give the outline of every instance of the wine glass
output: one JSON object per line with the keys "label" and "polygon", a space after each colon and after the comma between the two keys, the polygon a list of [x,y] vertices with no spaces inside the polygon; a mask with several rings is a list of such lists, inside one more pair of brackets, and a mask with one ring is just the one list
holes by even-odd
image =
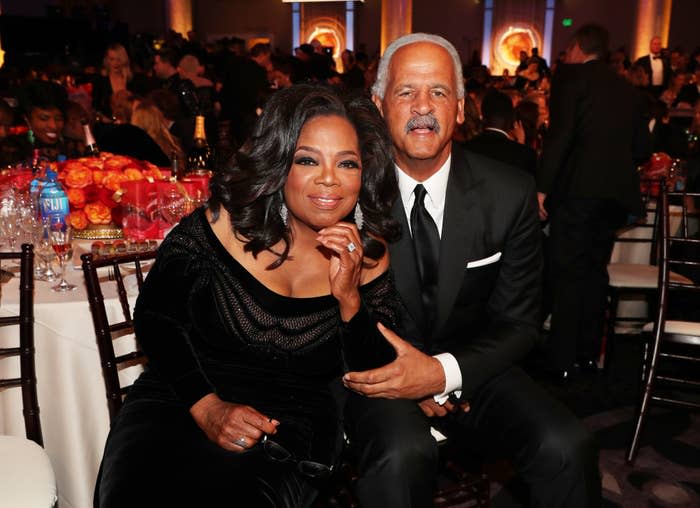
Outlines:
{"label": "wine glass", "polygon": [[75,285],[68,283],[65,279],[65,260],[72,257],[72,229],[62,216],[53,216],[48,218],[49,236],[51,245],[59,260],[61,275],[61,279],[58,285],[52,287],[53,290],[59,292],[66,292],[76,289]]}
{"label": "wine glass", "polygon": [[42,263],[37,263],[38,270],[35,270],[35,279],[44,281],[53,282],[56,278],[56,274],[53,270],[52,263],[56,258],[56,254],[53,249],[50,238],[48,222],[44,220],[38,221],[33,233],[34,252]]}

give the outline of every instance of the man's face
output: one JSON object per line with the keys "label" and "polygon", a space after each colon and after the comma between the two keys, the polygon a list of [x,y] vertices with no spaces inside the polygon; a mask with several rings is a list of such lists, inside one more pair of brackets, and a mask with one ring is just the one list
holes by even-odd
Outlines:
{"label": "man's face", "polygon": [[651,39],[650,44],[650,53],[655,54],[657,54],[661,52],[661,40],[659,37],[655,37]]}
{"label": "man's face", "polygon": [[422,181],[440,168],[450,154],[452,134],[456,125],[464,122],[464,98],[457,98],[457,87],[452,59],[444,48],[429,42],[418,42],[403,47],[395,52],[389,66],[387,84],[383,100],[374,95],[373,99],[387,123],[394,145],[396,162],[404,171]]}
{"label": "man's face", "polygon": [[161,59],[159,55],[155,55],[154,59],[153,68],[154,74],[159,78],[163,79],[167,79],[170,75],[170,65],[163,61]]}
{"label": "man's face", "polygon": [[570,44],[566,51],[565,62],[570,64],[574,64],[583,63],[585,59],[585,55],[582,50],[578,42],[574,42]]}

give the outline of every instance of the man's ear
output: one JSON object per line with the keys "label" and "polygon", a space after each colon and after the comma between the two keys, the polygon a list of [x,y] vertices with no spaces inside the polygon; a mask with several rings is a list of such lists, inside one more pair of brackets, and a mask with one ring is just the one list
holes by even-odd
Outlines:
{"label": "man's ear", "polygon": [[456,122],[459,126],[460,125],[465,121],[464,106],[465,100],[466,99],[462,98],[457,100],[457,111]]}
{"label": "man's ear", "polygon": [[379,111],[382,117],[384,116],[383,114],[382,101],[378,96],[373,94],[371,97],[371,99]]}

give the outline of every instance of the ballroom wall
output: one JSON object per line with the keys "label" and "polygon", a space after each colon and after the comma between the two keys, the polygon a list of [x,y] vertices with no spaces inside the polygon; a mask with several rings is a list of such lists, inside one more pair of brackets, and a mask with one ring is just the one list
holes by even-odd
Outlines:
{"label": "ballroom wall", "polygon": [[[225,35],[270,35],[274,37],[274,44],[284,51],[292,51],[291,6],[279,0],[192,0],[194,29],[205,39]],[[610,30],[612,48],[623,45],[631,51],[636,27],[636,6],[640,0],[556,0],[552,55],[565,48],[576,26],[588,21],[601,23]],[[454,42],[465,61],[481,46],[484,0],[413,0],[413,30],[439,33]],[[112,19],[126,22],[132,33],[141,31],[159,34],[165,29],[163,0],[0,0],[3,15],[46,16],[47,6],[61,5],[67,13],[75,5],[93,6],[104,5],[110,9]],[[680,46],[690,51],[700,44],[696,21],[700,18],[700,0],[673,0],[669,47]],[[366,0],[356,3],[356,48],[363,45],[370,54],[379,48],[381,24],[381,0]],[[572,18],[574,27],[562,27],[562,18]],[[497,4],[521,0],[493,0]]]}

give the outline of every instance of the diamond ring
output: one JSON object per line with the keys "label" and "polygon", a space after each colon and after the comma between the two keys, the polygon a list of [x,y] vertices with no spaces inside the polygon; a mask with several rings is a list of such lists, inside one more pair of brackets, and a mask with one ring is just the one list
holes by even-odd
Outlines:
{"label": "diamond ring", "polygon": [[247,443],[245,437],[242,436],[234,441],[234,445],[235,444],[243,448],[245,448]]}
{"label": "diamond ring", "polygon": [[347,248],[348,252],[352,253],[352,252],[356,250],[357,247],[356,246],[354,243],[355,242],[350,242],[349,244],[348,242]]}

